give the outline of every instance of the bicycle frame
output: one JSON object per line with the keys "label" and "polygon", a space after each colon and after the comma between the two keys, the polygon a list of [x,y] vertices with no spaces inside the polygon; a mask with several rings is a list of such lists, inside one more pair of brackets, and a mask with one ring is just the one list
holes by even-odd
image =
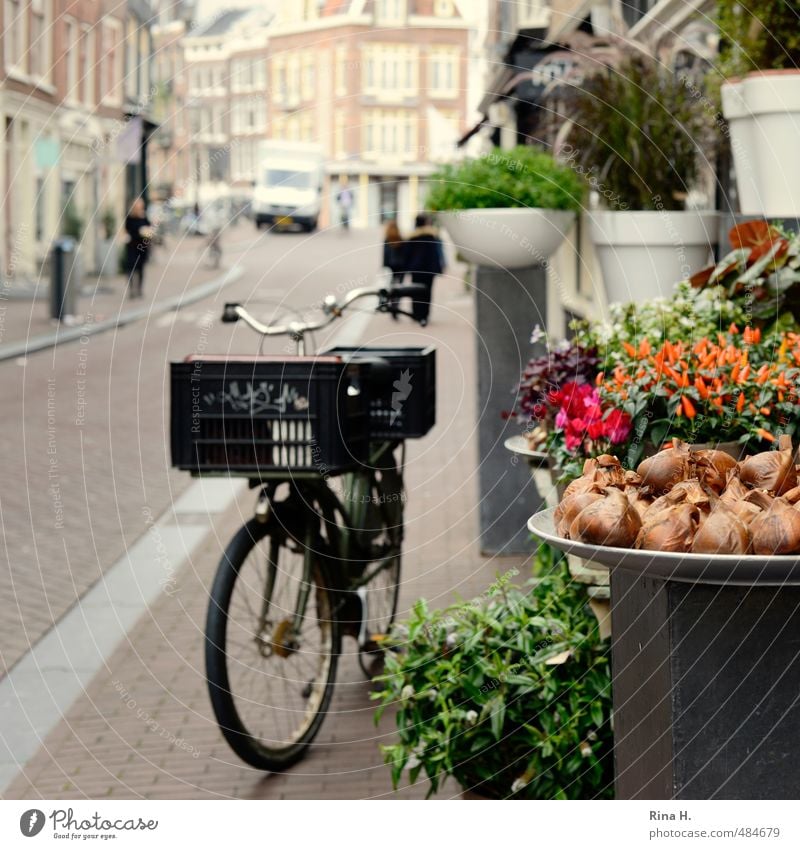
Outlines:
{"label": "bicycle frame", "polygon": [[[278,476],[262,484],[256,515],[278,523],[287,540],[291,540],[306,552],[302,585],[292,616],[297,625],[303,620],[312,582],[311,575],[315,556],[325,559],[333,585],[331,589],[341,596],[337,609],[343,606],[348,596],[389,567],[401,551],[403,534],[402,509],[404,494],[403,488],[404,444],[400,443],[401,451],[400,463],[395,462],[394,452],[399,443],[383,442],[376,445],[368,467],[342,476],[345,501],[349,501],[353,506],[348,508],[322,477],[292,478]],[[371,548],[364,538],[369,535],[368,516],[370,507],[377,507],[384,525],[391,529],[393,537],[380,550]],[[260,620],[264,629],[276,566],[271,552]],[[289,496],[275,505],[272,500],[275,491],[282,483],[289,483]],[[308,520],[310,513],[318,516],[324,528],[324,534]],[[394,485],[393,491],[384,485],[383,474]]]}

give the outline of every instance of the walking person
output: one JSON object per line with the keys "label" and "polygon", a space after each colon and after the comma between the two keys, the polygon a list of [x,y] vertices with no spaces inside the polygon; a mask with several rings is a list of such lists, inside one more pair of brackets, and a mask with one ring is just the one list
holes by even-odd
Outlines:
{"label": "walking person", "polygon": [[148,260],[151,240],[154,232],[150,221],[147,216],[143,198],[138,198],[133,204],[125,220],[125,228],[128,238],[126,253],[126,266],[129,277],[129,298],[141,298],[143,294],[144,268]]}
{"label": "walking person", "polygon": [[341,179],[340,185],[341,187],[337,197],[337,201],[339,206],[341,226],[345,230],[349,230],[350,221],[354,198],[352,191],[349,187],[349,182],[346,176]]}
{"label": "walking person", "polygon": [[392,219],[386,225],[383,249],[383,267],[388,268],[391,273],[389,293],[389,310],[394,320],[399,320],[396,311],[398,299],[392,295],[392,289],[402,284],[406,273],[405,260],[405,244],[398,226],[396,220]]}
{"label": "walking person", "polygon": [[429,214],[421,213],[416,216],[415,229],[406,243],[405,260],[405,269],[411,276],[411,282],[425,286],[425,293],[414,297],[412,310],[415,318],[423,328],[428,324],[432,294],[432,288],[435,277],[444,271],[444,252],[441,240]]}

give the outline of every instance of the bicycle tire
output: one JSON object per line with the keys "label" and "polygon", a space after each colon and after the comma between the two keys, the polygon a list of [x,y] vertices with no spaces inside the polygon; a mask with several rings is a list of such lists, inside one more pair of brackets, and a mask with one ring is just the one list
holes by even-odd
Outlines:
{"label": "bicycle tire", "polygon": [[[316,700],[312,715],[294,739],[282,742],[256,734],[251,726],[255,723],[243,717],[241,708],[256,705],[263,717],[281,709],[276,706],[246,700],[231,688],[231,670],[238,672],[243,663],[229,653],[231,616],[230,609],[232,596],[253,551],[265,540],[269,540],[270,550],[288,549],[290,543],[276,523],[263,523],[254,518],[244,525],[231,540],[221,560],[212,587],[206,625],[206,668],[210,697],[215,716],[228,745],[243,761],[256,768],[273,772],[283,771],[300,760],[319,731],[328,709],[333,692],[341,639],[335,606],[336,602],[321,559],[306,551],[303,556],[313,558],[313,585],[309,597],[314,599],[319,613],[317,620],[321,632],[327,632],[327,661],[322,671],[321,680],[308,682],[303,690],[311,688]],[[287,677],[283,682],[298,688],[302,679]],[[269,649],[274,655],[277,638],[273,636]],[[280,661],[271,668],[280,670]],[[280,686],[275,678],[273,690]]]}
{"label": "bicycle tire", "polygon": [[381,526],[385,537],[390,540],[395,553],[387,555],[391,564],[376,574],[372,579],[362,586],[362,637],[359,641],[359,665],[368,679],[380,672],[380,661],[383,656],[381,639],[387,635],[396,618],[400,589],[402,570],[403,517],[404,493],[402,478],[395,469],[382,469],[380,483],[372,482],[369,497],[374,508],[375,518],[372,523]]}

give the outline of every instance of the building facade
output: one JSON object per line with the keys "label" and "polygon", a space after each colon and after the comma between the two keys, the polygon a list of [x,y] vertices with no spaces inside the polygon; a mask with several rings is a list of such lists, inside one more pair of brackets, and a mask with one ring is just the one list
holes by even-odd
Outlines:
{"label": "building facade", "polygon": [[[147,2],[120,4],[105,0],[4,0],[0,6],[0,182],[4,199],[0,207],[0,259],[6,279],[38,280],[54,238],[65,233],[80,236],[81,256],[85,269],[105,263],[103,245],[109,232],[119,227],[132,192],[141,188],[146,180],[142,132],[137,139],[126,138],[142,124],[128,126],[130,117],[147,112],[140,99],[149,87],[148,69],[150,50],[147,39],[150,13]],[[128,141],[126,158],[118,156],[119,137]]]}
{"label": "building facade", "polygon": [[182,39],[185,97],[183,110],[185,121],[178,119],[185,126],[190,170],[188,182],[179,189],[201,205],[217,198],[249,194],[255,174],[257,143],[267,137],[267,61],[269,13],[257,8],[252,10],[226,9],[208,21],[192,28]]}
{"label": "building facade", "polygon": [[287,2],[282,3],[271,30],[269,51],[270,137],[276,139],[319,143],[327,160],[326,206],[320,223],[337,223],[336,199],[340,186],[347,182],[356,197],[353,219],[355,226],[374,225],[395,216],[406,230],[423,202],[424,182],[439,162],[453,157],[456,143],[466,125],[471,19],[468,4],[447,0],[328,0],[324,2]]}

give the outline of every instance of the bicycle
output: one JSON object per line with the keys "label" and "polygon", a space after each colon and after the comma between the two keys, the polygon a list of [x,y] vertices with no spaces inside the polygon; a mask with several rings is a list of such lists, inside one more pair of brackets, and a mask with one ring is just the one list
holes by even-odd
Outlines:
{"label": "bicycle", "polygon": [[[363,358],[349,356],[353,349],[339,349],[342,356],[321,356],[318,362],[338,375],[357,375],[340,393],[344,404],[359,400],[360,391],[371,395],[370,428],[365,459],[337,475],[337,468],[310,465],[303,422],[280,420],[281,443],[270,448],[284,459],[294,457],[296,468],[260,469],[250,484],[259,488],[254,516],[236,533],[225,550],[212,585],[206,623],[206,669],[211,702],[217,722],[229,746],[245,763],[269,771],[283,771],[302,758],[322,725],[332,697],[342,639],[348,635],[357,641],[360,664],[369,676],[368,662],[382,656],[381,642],[395,618],[400,580],[403,534],[405,438],[423,434],[432,426],[435,406],[434,349],[366,349]],[[306,355],[305,336],[330,324],[361,298],[378,296],[377,312],[388,312],[392,306],[387,288],[355,289],[340,302],[331,295],[325,301],[321,320],[272,326],[261,323],[239,304],[226,304],[222,321],[243,321],[263,337],[286,335],[295,342],[298,357],[280,360],[283,369],[312,368]],[[415,402],[424,416],[399,428],[385,408],[396,405],[398,364],[396,360],[417,357],[429,374],[430,391]],[[238,401],[259,394],[259,410],[267,398],[260,389],[243,393],[239,378],[229,394]],[[417,295],[420,287],[412,285],[393,289],[392,297]],[[173,423],[173,463],[183,449]],[[285,380],[279,394],[298,398],[297,393],[285,393]],[[234,363],[224,362],[222,370],[235,368]],[[268,357],[264,369],[276,364]],[[325,431],[337,430],[324,421]],[[176,402],[173,382],[173,418]]]}

